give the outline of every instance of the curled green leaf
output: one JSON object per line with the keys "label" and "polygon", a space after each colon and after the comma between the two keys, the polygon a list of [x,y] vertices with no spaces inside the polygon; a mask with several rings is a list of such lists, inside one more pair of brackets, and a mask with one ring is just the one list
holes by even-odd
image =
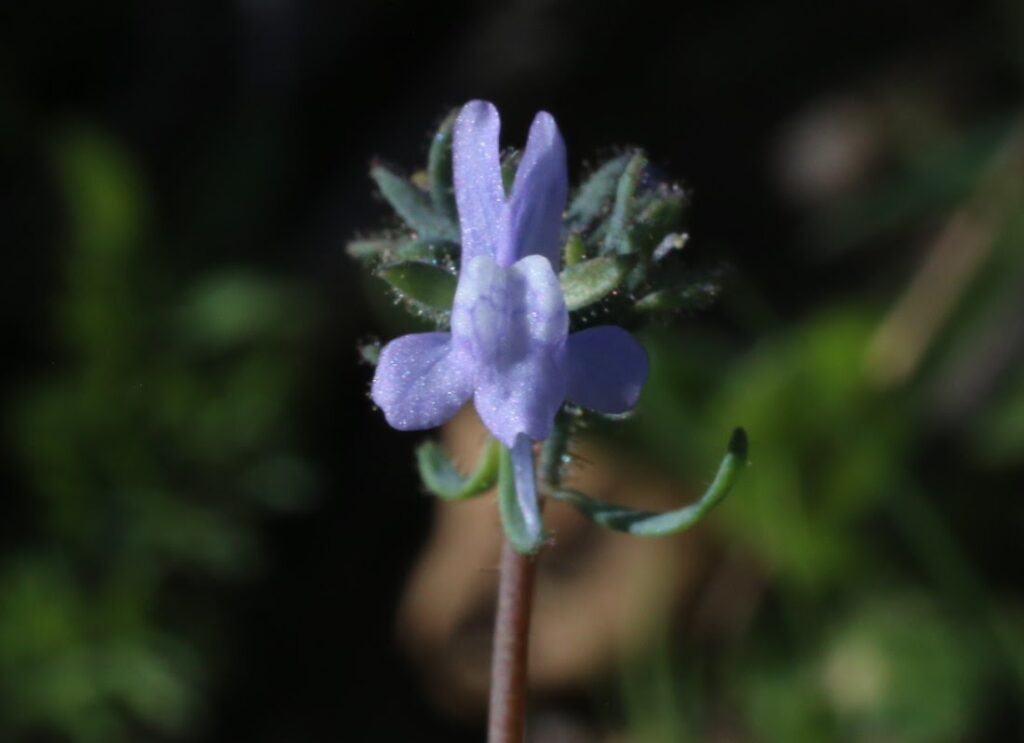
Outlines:
{"label": "curled green leaf", "polygon": [[383,165],[377,164],[371,168],[370,176],[377,184],[380,192],[406,224],[422,237],[458,240],[458,231],[454,222],[450,219],[436,211],[428,194],[406,178],[399,175]]}
{"label": "curled green leaf", "polygon": [[678,533],[694,525],[723,499],[730,492],[747,460],[748,442],[744,429],[738,427],[732,434],[727,451],[711,484],[699,500],[682,508],[662,513],[635,510],[598,500],[572,490],[557,490],[551,493],[552,498],[571,504],[582,514],[599,525],[609,529],[646,537],[666,536]]}
{"label": "curled green leaf", "polygon": [[417,465],[422,482],[431,493],[446,500],[463,500],[479,495],[493,486],[497,479],[500,444],[491,438],[485,446],[472,472],[465,476],[460,474],[436,442],[428,441],[418,447],[416,453]]}
{"label": "curled green leaf", "polygon": [[559,277],[567,308],[571,311],[576,310],[599,301],[611,293],[622,284],[634,262],[630,256],[603,256],[572,265],[563,270]]}
{"label": "curled green leaf", "polygon": [[405,261],[382,267],[377,271],[377,275],[384,280],[405,299],[410,300],[432,310],[450,311],[452,305],[458,280],[454,274],[435,264],[421,261]]}

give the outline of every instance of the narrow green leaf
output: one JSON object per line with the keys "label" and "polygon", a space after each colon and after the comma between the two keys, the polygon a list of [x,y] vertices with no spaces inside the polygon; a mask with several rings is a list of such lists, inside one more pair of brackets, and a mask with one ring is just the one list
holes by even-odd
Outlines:
{"label": "narrow green leaf", "polygon": [[726,454],[711,485],[698,501],[677,510],[661,513],[639,511],[597,500],[576,491],[558,490],[551,493],[552,497],[570,504],[591,520],[606,528],[646,537],[664,536],[678,533],[694,525],[729,493],[747,460],[748,442],[745,431],[738,427],[732,434]]}
{"label": "narrow green leaf", "polygon": [[616,187],[615,199],[608,222],[602,253],[613,253],[626,254],[634,251],[629,239],[628,227],[633,210],[633,201],[642,175],[647,164],[647,159],[641,152],[633,154],[618,180]]}
{"label": "narrow green leaf", "polygon": [[452,305],[457,283],[456,275],[434,264],[420,261],[405,261],[380,268],[376,273],[404,298],[413,301],[431,309],[449,311]]}
{"label": "narrow green leaf", "polygon": [[500,444],[491,438],[485,446],[472,472],[465,477],[459,473],[437,443],[429,440],[417,448],[416,455],[417,463],[421,480],[430,492],[445,500],[459,500],[466,499],[479,495],[493,486],[497,479]]}
{"label": "narrow green leaf", "polygon": [[581,231],[586,230],[608,207],[615,193],[618,182],[632,155],[626,154],[606,162],[590,175],[577,192],[566,213],[565,222],[568,230]]}
{"label": "narrow green leaf", "polygon": [[567,308],[571,311],[576,310],[601,300],[622,284],[634,262],[631,256],[602,256],[567,267],[559,276]]}
{"label": "narrow green leaf", "polygon": [[457,224],[457,210],[454,196],[452,154],[452,135],[454,123],[458,112],[453,110],[441,124],[432,141],[428,156],[428,168],[431,200],[436,212],[452,222]]}
{"label": "narrow green leaf", "polygon": [[543,543],[543,531],[540,519],[540,514],[535,492],[524,492],[521,498],[516,485],[516,481],[529,482],[533,475],[532,461],[528,472],[516,471],[511,452],[501,445],[499,456],[498,479],[498,496],[499,510],[504,531],[509,541],[519,553],[530,554],[537,552]]}
{"label": "narrow green leaf", "polygon": [[454,222],[435,210],[428,194],[407,179],[393,172],[385,166],[378,164],[371,168],[371,175],[384,197],[408,226],[422,237],[458,240],[458,232]]}

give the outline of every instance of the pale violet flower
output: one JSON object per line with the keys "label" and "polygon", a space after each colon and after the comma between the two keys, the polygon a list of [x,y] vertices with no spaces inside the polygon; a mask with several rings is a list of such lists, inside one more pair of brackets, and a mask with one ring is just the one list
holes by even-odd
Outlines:
{"label": "pale violet flower", "polygon": [[565,145],[552,115],[542,111],[535,116],[509,198],[503,188],[499,149],[499,116],[493,104],[476,100],[464,106],[455,124],[453,146],[455,192],[461,232],[461,267],[451,315],[451,332],[414,333],[391,341],[381,351],[371,395],[392,426],[403,431],[438,427],[472,399],[481,420],[494,437],[511,450],[519,487],[533,491],[531,442],[548,438],[557,411],[566,400],[603,413],[621,413],[634,406],[649,369],[646,354],[628,332],[617,326],[597,326],[569,335],[569,319],[558,277],[561,258],[561,228],[568,187]]}

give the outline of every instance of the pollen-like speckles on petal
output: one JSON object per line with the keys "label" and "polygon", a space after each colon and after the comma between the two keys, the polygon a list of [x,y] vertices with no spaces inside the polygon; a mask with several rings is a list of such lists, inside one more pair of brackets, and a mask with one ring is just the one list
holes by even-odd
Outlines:
{"label": "pollen-like speckles on petal", "polygon": [[472,396],[475,376],[471,358],[453,344],[449,333],[422,333],[403,336],[389,343],[382,349],[371,391],[372,398],[383,410],[389,423],[400,430],[417,430],[435,427],[449,419]]}

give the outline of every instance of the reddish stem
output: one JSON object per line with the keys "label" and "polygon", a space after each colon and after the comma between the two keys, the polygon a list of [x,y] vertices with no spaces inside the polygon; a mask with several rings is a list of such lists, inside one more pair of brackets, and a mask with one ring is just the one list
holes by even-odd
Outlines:
{"label": "reddish stem", "polygon": [[536,556],[520,554],[505,540],[501,557],[498,602],[493,645],[488,735],[488,743],[523,743],[525,732],[526,688],[529,635],[536,563]]}

